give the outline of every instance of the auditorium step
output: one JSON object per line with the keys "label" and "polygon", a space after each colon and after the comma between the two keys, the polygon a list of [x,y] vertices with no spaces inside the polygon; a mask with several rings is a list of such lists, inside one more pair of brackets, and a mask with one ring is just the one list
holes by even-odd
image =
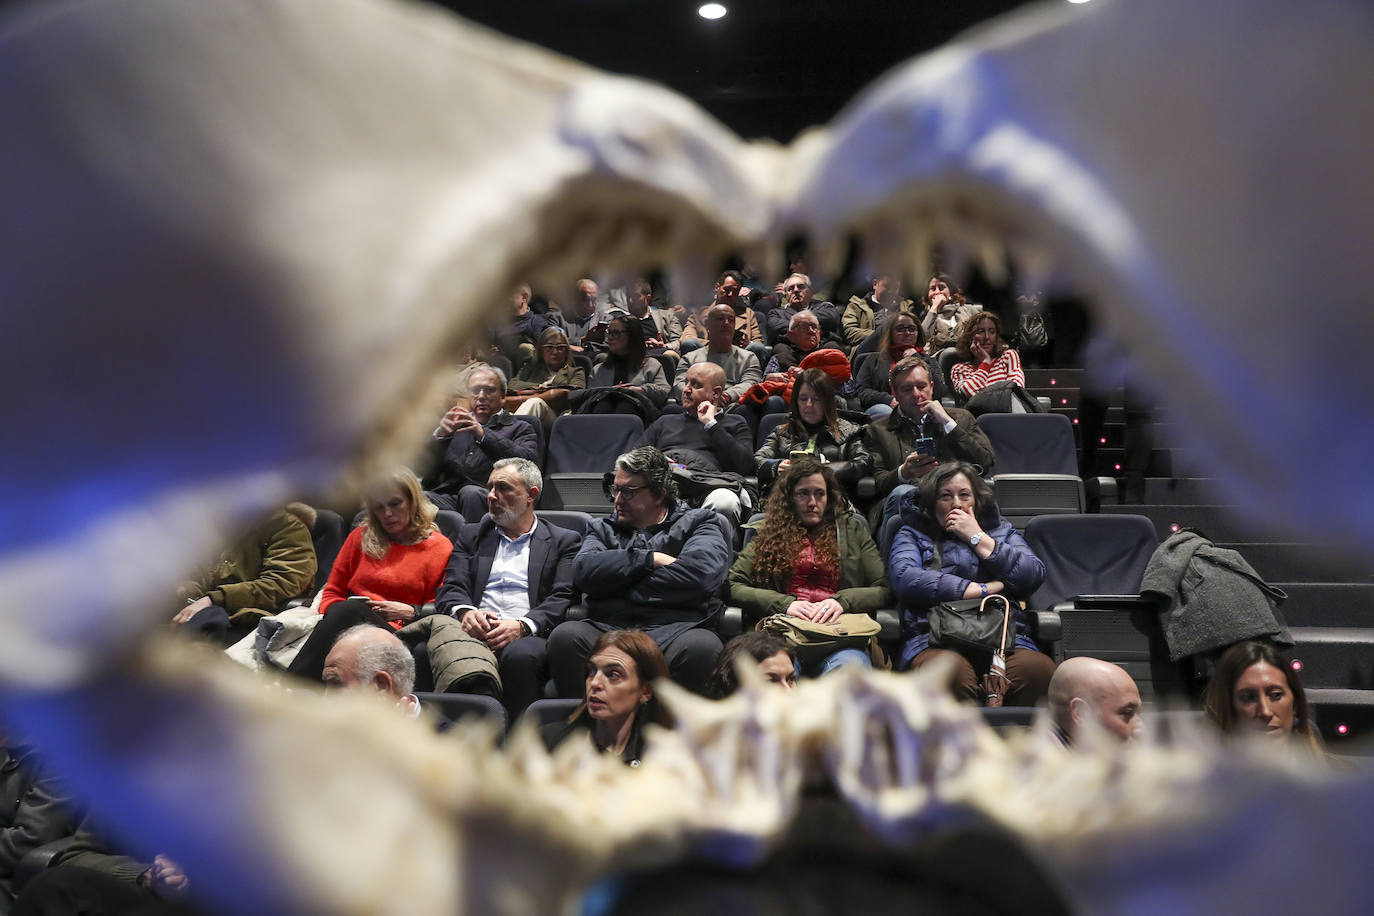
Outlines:
{"label": "auditorium step", "polygon": [[1100,510],[1106,514],[1139,514],[1150,518],[1161,541],[1182,528],[1195,528],[1215,542],[1275,542],[1283,540],[1285,535],[1279,532],[1266,532],[1253,521],[1240,517],[1233,507],[1209,505],[1103,505]]}
{"label": "auditorium step", "polygon": [[1316,687],[1336,687],[1360,689],[1374,689],[1374,629],[1349,627],[1290,627],[1295,644],[1291,652],[1295,665],[1300,665],[1300,671],[1304,684]]}
{"label": "auditorium step", "polygon": [[1144,499],[1147,504],[1175,506],[1184,505],[1220,505],[1223,499],[1222,488],[1215,479],[1198,477],[1151,477],[1146,479]]}
{"label": "auditorium step", "polygon": [[1374,583],[1288,582],[1272,583],[1289,596],[1279,609],[1290,626],[1303,627],[1337,627],[1360,623],[1374,627]]}
{"label": "auditorium step", "polygon": [[1374,690],[1365,690],[1341,688],[1306,688],[1305,692],[1319,730],[1328,750],[1334,753],[1367,756],[1374,755],[1374,709]]}
{"label": "auditorium step", "polygon": [[1349,583],[1367,584],[1374,581],[1367,558],[1354,558],[1331,549],[1303,543],[1230,543],[1222,545],[1238,550],[1266,582]]}

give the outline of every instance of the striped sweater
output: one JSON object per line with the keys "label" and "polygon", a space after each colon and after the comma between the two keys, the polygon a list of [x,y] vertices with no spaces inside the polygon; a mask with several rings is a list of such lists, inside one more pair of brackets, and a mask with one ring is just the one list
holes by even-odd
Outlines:
{"label": "striped sweater", "polygon": [[1008,380],[1012,381],[1024,387],[1026,382],[1019,356],[1013,348],[1007,348],[994,362],[982,364],[976,367],[970,362],[955,363],[952,367],[950,373],[951,382],[956,391],[965,398],[971,397],[993,383]]}

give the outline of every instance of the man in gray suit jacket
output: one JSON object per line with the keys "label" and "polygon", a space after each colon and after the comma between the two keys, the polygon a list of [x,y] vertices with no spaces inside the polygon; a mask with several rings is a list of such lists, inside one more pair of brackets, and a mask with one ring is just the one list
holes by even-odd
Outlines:
{"label": "man in gray suit jacket", "polygon": [[456,617],[468,635],[481,641],[496,655],[503,689],[503,702],[512,719],[541,696],[548,676],[546,640],[553,628],[563,621],[573,594],[573,562],[582,541],[581,535],[537,518],[533,509],[543,482],[538,466],[522,457],[496,461],[490,476],[488,492],[489,514],[477,523],[463,525],[456,538],[443,581],[436,598],[436,612]]}

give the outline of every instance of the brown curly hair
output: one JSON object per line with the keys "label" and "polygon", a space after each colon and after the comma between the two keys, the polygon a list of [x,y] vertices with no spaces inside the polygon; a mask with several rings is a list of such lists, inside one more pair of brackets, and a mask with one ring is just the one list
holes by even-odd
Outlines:
{"label": "brown curly hair", "polygon": [[955,348],[961,360],[968,361],[972,360],[971,345],[976,327],[985,319],[989,319],[993,322],[996,335],[996,342],[989,356],[993,359],[998,358],[1009,347],[1004,339],[1000,320],[996,314],[988,311],[982,311],[973,315],[960,326],[955,343]]}
{"label": "brown curly hair", "polygon": [[781,582],[784,590],[790,587],[793,567],[807,534],[795,507],[793,493],[800,480],[816,474],[822,474],[827,492],[827,502],[820,532],[813,545],[816,566],[838,570],[839,563],[836,521],[838,511],[847,511],[847,502],[830,466],[810,456],[802,456],[792,461],[787,472],[774,485],[766,505],[764,523],[754,543],[755,553],[753,571],[756,579],[769,579]]}

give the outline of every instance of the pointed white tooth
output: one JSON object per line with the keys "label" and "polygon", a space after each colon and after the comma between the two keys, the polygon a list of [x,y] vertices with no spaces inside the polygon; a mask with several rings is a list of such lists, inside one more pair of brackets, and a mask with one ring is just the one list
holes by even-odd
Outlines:
{"label": "pointed white tooth", "polygon": [[1012,247],[1011,256],[1016,269],[1018,291],[1027,295],[1041,294],[1047,291],[1054,271],[1054,260],[1048,251],[1031,241],[1023,241]]}

